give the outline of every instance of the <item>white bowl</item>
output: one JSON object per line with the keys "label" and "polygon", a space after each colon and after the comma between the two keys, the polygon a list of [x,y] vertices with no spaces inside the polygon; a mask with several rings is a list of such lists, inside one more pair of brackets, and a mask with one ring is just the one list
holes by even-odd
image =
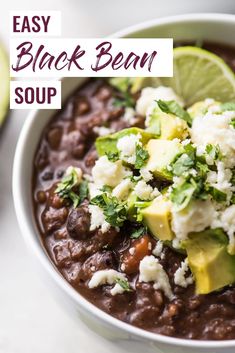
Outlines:
{"label": "white bowl", "polygon": [[[83,320],[93,330],[109,339],[126,341],[129,348],[135,345],[135,353],[141,353],[145,347],[154,352],[181,353],[196,353],[200,352],[221,353],[232,353],[235,349],[235,340],[225,341],[203,341],[179,339],[152,333],[135,327],[120,321],[105,313],[90,303],[74,290],[55,268],[42,246],[34,218],[32,207],[31,188],[33,159],[43,129],[54,114],[54,110],[31,111],[26,120],[21,132],[16,149],[13,172],[13,193],[15,208],[21,231],[26,243],[29,247],[33,256],[46,278],[48,285],[52,285],[52,291],[61,295],[61,305],[67,303],[70,310],[76,317]],[[170,17],[148,22],[129,28],[113,35],[117,37],[172,37],[177,40],[184,40],[205,39],[235,45],[235,16],[218,14],[195,14]],[[64,101],[84,80],[80,78],[64,78],[63,83],[62,96]]]}

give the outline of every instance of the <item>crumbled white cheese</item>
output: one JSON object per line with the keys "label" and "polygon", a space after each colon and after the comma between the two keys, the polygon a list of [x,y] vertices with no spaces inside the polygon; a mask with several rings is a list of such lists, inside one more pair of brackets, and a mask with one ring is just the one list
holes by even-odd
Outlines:
{"label": "crumbled white cheese", "polygon": [[106,269],[108,270],[101,270],[94,273],[91,279],[88,284],[89,289],[90,288],[94,288],[105,284],[113,285],[112,284],[116,283],[114,287],[110,290],[111,295],[122,294],[125,290],[115,281],[118,279],[126,280],[126,278],[125,274],[123,274],[115,270],[111,269]]}
{"label": "crumbled white cheese", "polygon": [[151,200],[156,197],[160,194],[159,190],[156,188],[153,189],[150,184],[149,186],[144,180],[139,180],[141,181],[138,181],[134,188],[134,191],[137,196],[142,200]]}
{"label": "crumbled white cheese", "polygon": [[126,199],[128,195],[131,188],[132,188],[133,184],[130,179],[131,178],[125,178],[127,179],[123,179],[120,184],[119,184],[113,189],[112,194],[112,195],[116,197],[120,200],[122,200]]}
{"label": "crumbled white cheese", "polygon": [[175,211],[173,207],[172,212],[172,216],[171,227],[177,238],[180,240],[186,239],[188,234],[191,232],[199,232],[210,226],[215,214],[215,211],[211,201],[209,200],[204,201],[198,200],[193,200],[186,208],[181,211]]}
{"label": "crumbled white cheese", "polygon": [[75,172],[77,176],[77,184],[81,184],[80,183],[82,179],[83,172],[82,172],[81,168],[72,166],[70,166],[66,169],[65,174],[65,176],[67,176],[71,174],[73,172]]}
{"label": "crumbled white cheese", "polygon": [[191,143],[191,140],[190,139],[186,139],[181,142],[182,146],[185,146]]}
{"label": "crumbled white cheese", "polygon": [[138,100],[137,99],[136,109],[137,113],[141,115],[146,116],[147,111],[148,109],[152,104],[155,100],[174,100],[178,102],[179,104],[183,106],[184,104],[181,98],[174,92],[172,88],[163,86],[160,86],[156,88],[151,87],[147,87],[142,89],[141,94]]}
{"label": "crumbled white cheese", "polygon": [[191,138],[194,143],[199,147],[204,148],[208,144],[219,145],[221,151],[224,156],[224,159],[226,163],[226,166],[231,167],[235,166],[235,129],[230,125],[231,119],[235,117],[235,112],[231,111],[232,112],[224,112],[221,114],[214,114],[210,112],[207,113],[203,116],[198,116],[194,118],[191,130]]}
{"label": "crumbled white cheese", "polygon": [[235,248],[235,205],[228,206],[225,210],[217,212],[216,217],[215,216],[211,225],[212,228],[222,228],[227,234],[229,238],[229,247],[231,248]]}
{"label": "crumbled white cheese", "polygon": [[124,263],[122,263],[120,268],[121,268],[122,271],[125,272],[126,267]]}
{"label": "crumbled white cheese", "polygon": [[120,159],[126,162],[131,164],[135,164],[136,158],[136,148],[137,144],[141,144],[140,142],[141,136],[140,134],[134,135],[136,134],[132,134],[124,136],[117,141],[117,148],[120,152]]}
{"label": "crumbled white cheese", "polygon": [[93,129],[93,130],[97,135],[102,136],[108,135],[113,133],[114,131],[113,129],[102,126],[95,126]]}
{"label": "crumbled white cheese", "polygon": [[156,258],[152,255],[148,256],[146,256],[141,260],[139,268],[140,273],[139,276],[139,282],[154,282],[154,289],[158,289],[162,290],[167,297],[171,300],[174,296],[170,285],[169,279],[167,274],[160,263],[159,263],[157,258]]}
{"label": "crumbled white cheese", "polygon": [[109,223],[106,221],[102,210],[99,206],[95,205],[89,205],[88,208],[89,208],[89,212],[91,216],[91,220],[90,229],[92,231],[98,228],[101,228],[101,232],[103,233],[107,232],[110,228],[111,227]]}
{"label": "crumbled white cheese", "polygon": [[110,290],[111,295],[112,295],[114,296],[118,294],[122,294],[125,290],[121,287],[119,283],[116,283],[114,287]]}
{"label": "crumbled white cheese", "polygon": [[188,285],[192,284],[194,280],[192,275],[186,277],[186,275],[189,269],[188,264],[188,259],[186,258],[185,260],[181,262],[181,266],[178,268],[174,274],[174,280],[175,284],[184,288],[187,288]]}
{"label": "crumbled white cheese", "polygon": [[134,255],[135,251],[135,247],[131,247],[129,250],[130,255]]}
{"label": "crumbled white cheese", "polygon": [[163,249],[163,242],[159,240],[156,244],[155,248],[153,249],[152,254],[157,257],[161,257]]}
{"label": "crumbled white cheese", "polygon": [[98,194],[99,196],[102,192],[98,186],[96,184],[92,183],[88,183],[88,188],[90,199],[91,199],[97,196]]}
{"label": "crumbled white cheese", "polygon": [[229,168],[225,168],[225,166],[224,162],[218,160],[217,165],[217,172],[215,171],[210,171],[207,175],[207,181],[210,185],[227,194],[227,200],[229,201],[231,198],[232,194],[235,189],[232,185],[230,181],[232,177],[232,172]]}
{"label": "crumbled white cheese", "polygon": [[135,115],[136,114],[134,109],[130,107],[127,107],[125,110],[125,112],[123,116],[123,120],[127,123],[131,125],[135,124],[136,120]]}
{"label": "crumbled white cheese", "polygon": [[131,174],[130,170],[129,172],[125,167],[124,168],[121,161],[119,160],[115,162],[112,162],[108,160],[107,156],[102,156],[96,161],[95,165],[92,170],[92,174],[94,181],[95,184],[100,186],[107,185],[113,187],[114,187],[120,183],[123,178]]}
{"label": "crumbled white cheese", "polygon": [[89,182],[92,182],[93,180],[92,176],[89,174],[85,174],[87,173],[83,174],[83,178]]}
{"label": "crumbled white cheese", "polygon": [[153,175],[146,167],[142,167],[140,170],[140,174],[141,176],[144,180],[144,181],[148,182],[153,179]]}

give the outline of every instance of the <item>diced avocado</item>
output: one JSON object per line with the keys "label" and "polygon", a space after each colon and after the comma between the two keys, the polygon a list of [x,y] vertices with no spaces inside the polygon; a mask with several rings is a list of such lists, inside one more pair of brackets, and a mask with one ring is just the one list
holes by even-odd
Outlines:
{"label": "diced avocado", "polygon": [[156,105],[153,110],[153,111],[149,117],[147,123],[148,126],[146,130],[149,132],[156,134],[161,139],[171,140],[175,138],[184,139],[188,134],[188,127],[186,121],[180,118],[175,115],[168,113],[164,113],[159,107],[157,103],[156,104]]}
{"label": "diced avocado", "polygon": [[108,135],[97,138],[96,143],[96,148],[99,156],[101,156],[107,153],[114,153],[118,152],[117,147],[116,147],[118,139],[125,136],[134,134],[135,135],[139,134],[141,135],[141,139],[140,140],[143,144],[144,145],[151,139],[155,137],[155,135],[147,132],[145,130],[135,127],[130,128],[124,129],[113,134]]}
{"label": "diced avocado", "polygon": [[221,103],[217,102],[218,101],[210,100],[212,101],[208,103],[208,101],[201,101],[194,104],[190,107],[188,108],[188,112],[191,116],[193,120],[196,116],[198,116],[205,115],[208,110],[208,108],[213,107],[220,107]]}
{"label": "diced avocado", "polygon": [[171,241],[174,237],[174,233],[172,232],[170,223],[171,221],[171,214],[169,202],[163,198],[157,198],[152,201],[151,205],[139,211],[143,217],[143,221],[149,229],[154,237],[163,241]]}
{"label": "diced avocado", "polygon": [[180,142],[176,140],[169,140],[151,139],[147,144],[146,148],[149,154],[149,159],[147,163],[146,168],[152,172],[154,176],[162,179],[172,180],[173,177],[171,171],[169,170],[169,166],[178,156],[184,152],[184,149]]}
{"label": "diced avocado", "polygon": [[197,294],[206,294],[232,284],[235,282],[235,256],[229,255],[227,251],[228,239],[222,230],[218,229],[213,230],[212,229],[197,233],[192,233],[189,239],[183,242],[188,256],[189,266],[194,276],[196,283],[196,290]]}

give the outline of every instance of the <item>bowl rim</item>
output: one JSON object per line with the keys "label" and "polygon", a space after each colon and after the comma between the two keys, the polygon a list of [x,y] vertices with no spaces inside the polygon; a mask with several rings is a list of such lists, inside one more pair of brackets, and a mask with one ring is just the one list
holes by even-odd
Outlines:
{"label": "bowl rim", "polygon": [[[86,299],[71,286],[62,275],[58,272],[44,249],[36,239],[36,235],[31,230],[34,222],[33,218],[29,218],[27,213],[26,198],[22,196],[21,189],[22,181],[22,173],[25,166],[25,154],[27,150],[27,141],[32,127],[40,110],[31,110],[26,119],[21,130],[15,150],[12,179],[12,191],[15,211],[21,233],[26,243],[31,249],[31,251],[39,261],[46,272],[53,278],[56,285],[70,297],[75,303],[106,324],[116,327],[121,331],[130,335],[133,335],[136,339],[140,338],[153,343],[158,343],[178,347],[186,347],[207,349],[214,348],[235,348],[235,339],[231,340],[192,340],[167,336],[147,331],[124,322],[108,314],[97,307]],[[116,38],[130,35],[135,32],[164,24],[195,21],[200,22],[228,22],[235,25],[235,15],[214,13],[199,13],[195,14],[189,14],[169,16],[161,18],[143,22],[139,24],[128,27],[126,29],[116,32],[111,36]]]}

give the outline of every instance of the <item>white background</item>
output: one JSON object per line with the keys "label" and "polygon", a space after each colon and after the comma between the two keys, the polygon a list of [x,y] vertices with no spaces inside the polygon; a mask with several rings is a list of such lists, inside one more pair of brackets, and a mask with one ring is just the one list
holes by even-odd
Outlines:
{"label": "white background", "polygon": [[[14,213],[11,192],[11,180],[12,164],[15,146],[20,129],[25,119],[27,111],[12,111],[8,123],[0,135],[0,353],[122,353],[126,352],[122,347],[97,336],[86,328],[80,323],[75,322],[54,300],[48,288],[38,277],[21,237]],[[9,27],[8,14],[9,10],[62,10],[62,35],[69,37],[102,37],[126,26],[165,15],[194,12],[220,12],[235,13],[235,0],[110,0],[40,0],[36,1],[28,0],[0,0],[0,34],[7,44]],[[145,349],[145,353],[150,353]]]}

